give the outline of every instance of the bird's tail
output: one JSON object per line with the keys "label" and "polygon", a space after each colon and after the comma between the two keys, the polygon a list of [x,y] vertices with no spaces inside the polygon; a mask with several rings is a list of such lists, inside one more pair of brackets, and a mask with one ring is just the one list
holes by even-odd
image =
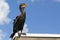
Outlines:
{"label": "bird's tail", "polygon": [[13,38],[15,34],[16,33],[12,33],[10,37],[11,38]]}

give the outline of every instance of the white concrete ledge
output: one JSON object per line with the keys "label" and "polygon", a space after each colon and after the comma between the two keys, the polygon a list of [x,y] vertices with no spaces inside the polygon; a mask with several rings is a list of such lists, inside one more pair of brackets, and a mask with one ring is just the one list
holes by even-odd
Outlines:
{"label": "white concrete ledge", "polygon": [[[20,35],[23,37],[51,37],[60,38],[60,34],[44,34],[32,33],[26,33],[26,35]],[[13,40],[16,36],[18,36],[17,32],[14,37],[13,36]]]}
{"label": "white concrete ledge", "polygon": [[32,33],[28,33],[25,35],[21,35],[24,36],[35,37],[60,37],[60,34],[38,34]]}

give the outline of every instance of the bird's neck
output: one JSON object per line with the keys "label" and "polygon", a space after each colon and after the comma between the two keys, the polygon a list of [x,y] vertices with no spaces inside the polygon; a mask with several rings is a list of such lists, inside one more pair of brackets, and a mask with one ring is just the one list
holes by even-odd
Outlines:
{"label": "bird's neck", "polygon": [[21,10],[21,14],[24,14],[25,12],[23,7]]}

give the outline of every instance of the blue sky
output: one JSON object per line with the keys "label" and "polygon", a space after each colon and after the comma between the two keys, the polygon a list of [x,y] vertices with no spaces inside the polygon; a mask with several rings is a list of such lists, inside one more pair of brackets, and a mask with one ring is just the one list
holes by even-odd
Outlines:
{"label": "blue sky", "polygon": [[[1,12],[0,14],[2,14],[2,15],[0,15],[2,17],[0,17],[0,30],[1,32],[0,32],[0,36],[2,33],[5,33],[7,35],[6,37],[8,38],[6,40],[8,40],[11,33],[12,33],[12,28],[13,28],[13,21],[17,15],[19,15],[20,12],[19,10],[19,4],[21,4],[21,3],[26,3],[27,4],[27,7],[25,8],[25,11],[26,11],[26,22],[25,22],[27,26],[27,29],[28,31],[27,31],[28,33],[47,33],[50,34],[51,33],[51,34],[60,34],[60,0],[2,0],[6,2],[8,6],[7,10],[8,10],[6,13],[5,12],[2,14],[2,12],[0,11]],[[0,2],[2,2],[1,0]],[[3,38],[2,40],[4,40]],[[7,14],[5,15],[5,14]],[[1,9],[1,8],[0,9]],[[4,14],[5,13],[5,14]],[[6,21],[7,20],[7,21]]]}

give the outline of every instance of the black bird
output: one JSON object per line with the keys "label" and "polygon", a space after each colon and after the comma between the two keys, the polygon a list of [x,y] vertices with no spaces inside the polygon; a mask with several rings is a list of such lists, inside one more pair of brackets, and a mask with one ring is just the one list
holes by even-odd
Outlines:
{"label": "black bird", "polygon": [[[21,31],[22,34],[23,27],[25,22],[26,17],[26,13],[25,13],[24,9],[26,6],[25,2],[24,4],[23,2],[20,6],[19,4],[19,8],[21,12],[21,14],[17,16],[13,23],[13,32],[10,37],[11,38],[13,38],[16,32],[17,33],[19,31]],[[20,35],[21,35],[21,34],[20,33]]]}

